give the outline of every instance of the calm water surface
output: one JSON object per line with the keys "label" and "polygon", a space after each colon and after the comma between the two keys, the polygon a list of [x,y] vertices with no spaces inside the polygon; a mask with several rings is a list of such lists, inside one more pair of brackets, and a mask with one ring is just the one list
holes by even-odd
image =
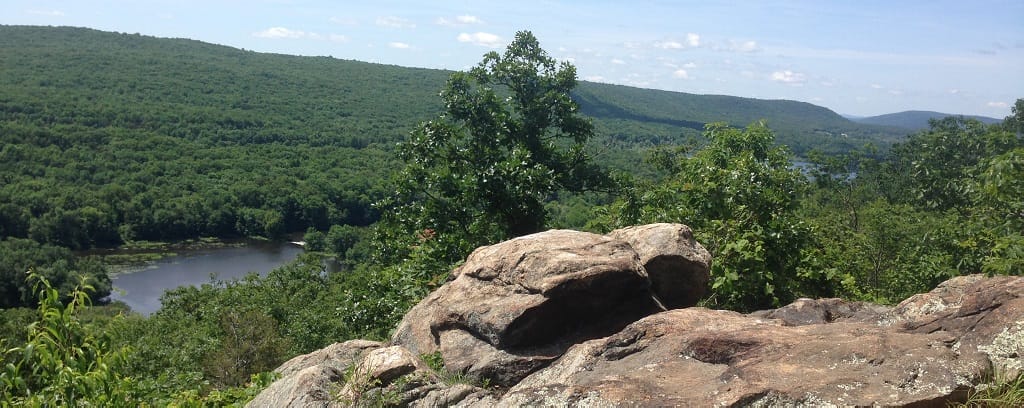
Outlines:
{"label": "calm water surface", "polygon": [[228,280],[243,277],[252,271],[264,276],[272,270],[295,259],[303,251],[300,247],[284,242],[256,242],[240,247],[228,247],[177,251],[175,256],[168,257],[147,265],[138,267],[112,277],[114,289],[110,299],[124,302],[134,310],[147,316],[160,308],[160,296],[167,290],[187,285],[198,286],[211,281],[211,275],[217,280]]}

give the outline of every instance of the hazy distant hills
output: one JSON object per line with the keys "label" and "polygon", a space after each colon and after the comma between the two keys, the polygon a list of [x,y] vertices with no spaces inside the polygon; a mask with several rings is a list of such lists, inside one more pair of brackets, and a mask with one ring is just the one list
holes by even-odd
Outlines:
{"label": "hazy distant hills", "polygon": [[885,146],[909,134],[904,129],[853,122],[826,108],[808,103],[785,100],[769,100],[717,95],[701,95],[606,84],[582,83],[576,94],[581,104],[583,112],[602,122],[619,120],[643,124],[664,124],[687,130],[701,129],[705,123],[725,122],[735,126],[744,126],[762,119],[776,132],[778,141],[791,147],[794,152],[801,154],[812,148],[835,152],[860,147],[869,142]]}
{"label": "hazy distant hills", "polygon": [[867,117],[850,117],[850,120],[858,123],[876,125],[896,127],[916,131],[926,129],[929,127],[928,121],[932,119],[941,119],[950,116],[961,116],[971,119],[975,119],[983,123],[990,124],[1000,123],[1003,120],[989,117],[969,115],[961,115],[949,114],[931,111],[906,111],[896,113]]}
{"label": "hazy distant hills", "polygon": [[[400,67],[324,57],[306,57],[260,53],[184,39],[169,39],[67,27],[0,26],[0,115],[24,114],[56,120],[56,124],[143,129],[174,137],[201,138],[218,143],[280,142],[294,144],[340,144],[357,148],[377,144],[386,146],[403,139],[415,124],[436,115],[442,109],[437,95],[449,71]],[[724,122],[741,127],[763,118],[777,134],[777,140],[800,154],[812,148],[838,152],[870,142],[885,146],[907,135],[907,128],[851,121],[825,108],[802,102],[681,93],[583,82],[575,92],[584,113],[593,117],[599,134],[595,141],[616,151],[644,149],[649,146],[679,142],[698,135],[706,122]]]}

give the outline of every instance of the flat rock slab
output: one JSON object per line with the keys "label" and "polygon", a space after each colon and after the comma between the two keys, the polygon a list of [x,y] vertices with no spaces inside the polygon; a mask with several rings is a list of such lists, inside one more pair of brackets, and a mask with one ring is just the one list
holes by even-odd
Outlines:
{"label": "flat rock slab", "polygon": [[777,320],[760,319],[730,312],[690,308],[669,311],[642,319],[610,337],[586,342],[572,348],[557,362],[523,380],[498,401],[503,406],[551,406],[557,403],[617,406],[727,406],[798,404],[813,405],[869,405],[944,404],[949,398],[963,394],[988,365],[981,355],[961,356],[951,348],[956,338],[946,333],[920,334],[904,333],[875,325],[856,323],[786,326]]}

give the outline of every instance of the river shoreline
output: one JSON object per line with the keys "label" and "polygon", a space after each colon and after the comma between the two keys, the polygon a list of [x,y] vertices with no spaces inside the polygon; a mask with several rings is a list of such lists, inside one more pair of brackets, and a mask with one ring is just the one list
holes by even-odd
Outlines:
{"label": "river shoreline", "polygon": [[137,272],[150,268],[160,260],[185,254],[224,248],[237,248],[256,245],[274,245],[301,239],[303,232],[289,233],[277,240],[271,240],[259,237],[227,238],[205,237],[172,242],[150,241],[132,241],[115,248],[95,248],[73,252],[77,257],[95,257],[108,268],[108,275],[112,278],[124,274]]}
{"label": "river shoreline", "polygon": [[223,240],[204,239],[158,245],[150,243],[143,248],[136,247],[94,250],[83,252],[78,256],[97,257],[107,266],[114,289],[110,295],[111,300],[124,302],[134,311],[147,316],[160,309],[160,298],[164,292],[183,286],[199,286],[217,281],[225,281],[242,278],[251,273],[265,276],[271,271],[295,260],[304,251],[301,247],[294,245],[288,240],[255,240],[251,239]]}

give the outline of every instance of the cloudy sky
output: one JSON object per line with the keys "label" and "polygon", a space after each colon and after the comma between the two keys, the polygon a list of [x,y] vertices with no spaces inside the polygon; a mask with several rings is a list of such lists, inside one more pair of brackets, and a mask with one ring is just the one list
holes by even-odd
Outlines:
{"label": "cloudy sky", "polygon": [[1,0],[0,24],[78,26],[163,37],[182,37],[263,52],[327,56],[405,66],[463,70],[477,63],[486,51],[503,49],[519,30],[531,30],[553,57],[572,62],[583,80],[702,94],[720,94],[769,99],[794,99],[827,107],[839,113],[866,116],[916,109],[1004,118],[1017,98],[1024,98],[1024,0],[842,1],[759,1],[555,0],[543,1],[435,0],[431,1],[179,0]]}

